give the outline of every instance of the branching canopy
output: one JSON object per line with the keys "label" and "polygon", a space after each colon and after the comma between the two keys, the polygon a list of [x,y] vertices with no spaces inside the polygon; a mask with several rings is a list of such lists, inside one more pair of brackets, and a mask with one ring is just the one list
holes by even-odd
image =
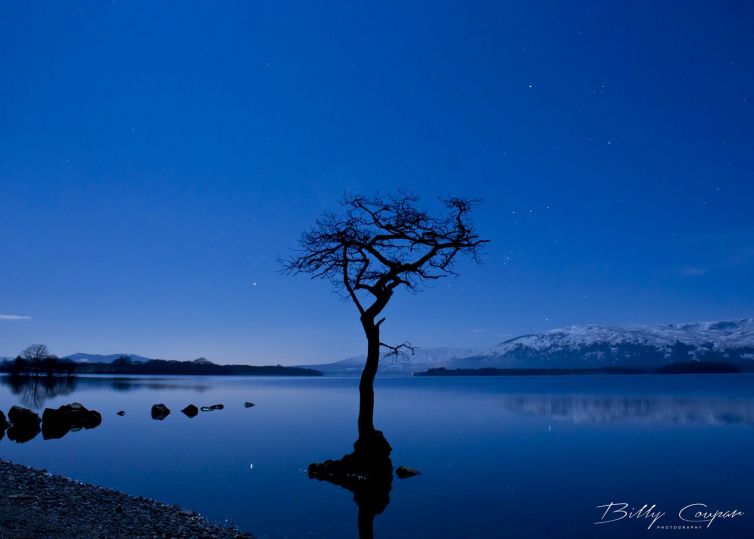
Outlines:
{"label": "branching canopy", "polygon": [[24,349],[21,354],[21,357],[25,360],[31,363],[40,363],[49,357],[49,354],[47,346],[42,344],[33,344]]}
{"label": "branching canopy", "polygon": [[346,195],[341,203],[344,209],[342,215],[325,214],[300,238],[298,255],[282,261],[284,270],[293,274],[305,273],[314,278],[328,279],[337,289],[344,290],[359,310],[363,322],[372,322],[385,306],[396,288],[401,286],[413,291],[423,284],[454,274],[453,263],[458,255],[466,255],[478,260],[480,246],[487,242],[476,234],[469,215],[476,201],[459,198],[442,199],[446,210],[443,215],[433,215],[418,207],[418,197],[408,192],[386,197],[369,197]]}

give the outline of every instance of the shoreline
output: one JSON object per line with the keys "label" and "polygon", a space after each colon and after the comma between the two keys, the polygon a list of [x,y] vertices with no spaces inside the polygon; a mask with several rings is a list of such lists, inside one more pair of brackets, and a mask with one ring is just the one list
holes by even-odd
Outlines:
{"label": "shoreline", "polygon": [[196,513],[146,498],[133,496],[111,489],[77,481],[9,461],[0,459],[0,537],[11,539],[38,537],[69,539],[85,537],[90,538],[152,538],[253,539],[252,534],[242,532],[235,528],[214,523]]}

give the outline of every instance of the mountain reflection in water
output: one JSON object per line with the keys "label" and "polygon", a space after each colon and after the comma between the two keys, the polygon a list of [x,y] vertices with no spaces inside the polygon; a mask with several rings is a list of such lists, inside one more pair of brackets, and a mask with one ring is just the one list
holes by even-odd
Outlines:
{"label": "mountain reflection in water", "polygon": [[513,394],[501,398],[500,404],[505,410],[517,414],[535,416],[546,416],[575,423],[604,423],[622,421],[671,423],[678,424],[735,424],[754,425],[754,400],[741,398],[701,397],[645,396],[558,394]]}

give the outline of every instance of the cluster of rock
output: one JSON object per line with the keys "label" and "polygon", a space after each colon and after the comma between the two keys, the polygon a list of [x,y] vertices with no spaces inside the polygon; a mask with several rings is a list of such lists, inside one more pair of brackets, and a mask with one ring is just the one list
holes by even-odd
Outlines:
{"label": "cluster of rock", "polygon": [[[42,417],[32,410],[18,406],[13,406],[9,411],[7,416],[0,410],[0,440],[7,434],[9,439],[18,443],[25,443],[34,438],[41,432],[45,440],[61,438],[70,432],[85,429],[92,429],[98,427],[102,421],[102,417],[100,413],[94,410],[90,410],[79,403],[71,403],[55,409],[47,408],[42,412]],[[192,418],[198,415],[199,411],[208,412],[225,409],[223,404],[215,404],[199,408],[195,404],[190,404],[180,411],[188,417]],[[161,403],[151,406],[151,417],[156,420],[164,420],[171,412],[167,406]],[[247,401],[243,404],[245,408],[254,407],[253,403]],[[117,415],[124,416],[126,411],[120,410]]]}
{"label": "cluster of rock", "polygon": [[[207,406],[202,406],[200,408],[193,404],[190,404],[180,411],[185,415],[190,418],[196,417],[201,409],[202,412],[209,412],[224,409],[224,404],[215,404]],[[164,420],[171,412],[169,408],[164,404],[160,403],[152,406],[151,411],[151,418],[157,420]],[[246,409],[254,406],[254,404],[248,401],[243,404]],[[117,415],[124,415],[125,411],[120,411]]]}
{"label": "cluster of rock", "polygon": [[93,429],[100,425],[102,420],[101,414],[94,410],[90,410],[79,403],[72,403],[56,409],[46,408],[41,417],[32,410],[18,406],[14,406],[9,410],[7,418],[0,410],[0,440],[4,435],[6,430],[9,439],[18,443],[28,442],[42,432],[44,440],[61,438],[71,431],[77,431],[83,429]]}

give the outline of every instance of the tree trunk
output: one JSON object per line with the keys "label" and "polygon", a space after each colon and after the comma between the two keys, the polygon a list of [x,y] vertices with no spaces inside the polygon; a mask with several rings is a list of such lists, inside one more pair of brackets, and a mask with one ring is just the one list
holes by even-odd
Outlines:
{"label": "tree trunk", "polygon": [[380,347],[379,326],[368,313],[361,317],[368,344],[368,350],[366,363],[360,379],[359,390],[360,394],[358,424],[358,438],[354,444],[354,451],[337,460],[328,460],[322,463],[311,463],[308,468],[309,477],[325,480],[341,486],[353,492],[355,501],[359,507],[358,524],[360,539],[373,539],[373,521],[375,516],[382,513],[389,503],[389,494],[392,484],[393,468],[390,456],[392,449],[382,433],[374,428],[374,381],[379,365]]}
{"label": "tree trunk", "polygon": [[375,325],[373,320],[363,319],[362,322],[367,338],[368,348],[366,362],[361,377],[359,386],[360,398],[358,425],[359,439],[364,440],[370,439],[375,431],[373,418],[374,414],[374,381],[378,368],[380,347],[379,326]]}

